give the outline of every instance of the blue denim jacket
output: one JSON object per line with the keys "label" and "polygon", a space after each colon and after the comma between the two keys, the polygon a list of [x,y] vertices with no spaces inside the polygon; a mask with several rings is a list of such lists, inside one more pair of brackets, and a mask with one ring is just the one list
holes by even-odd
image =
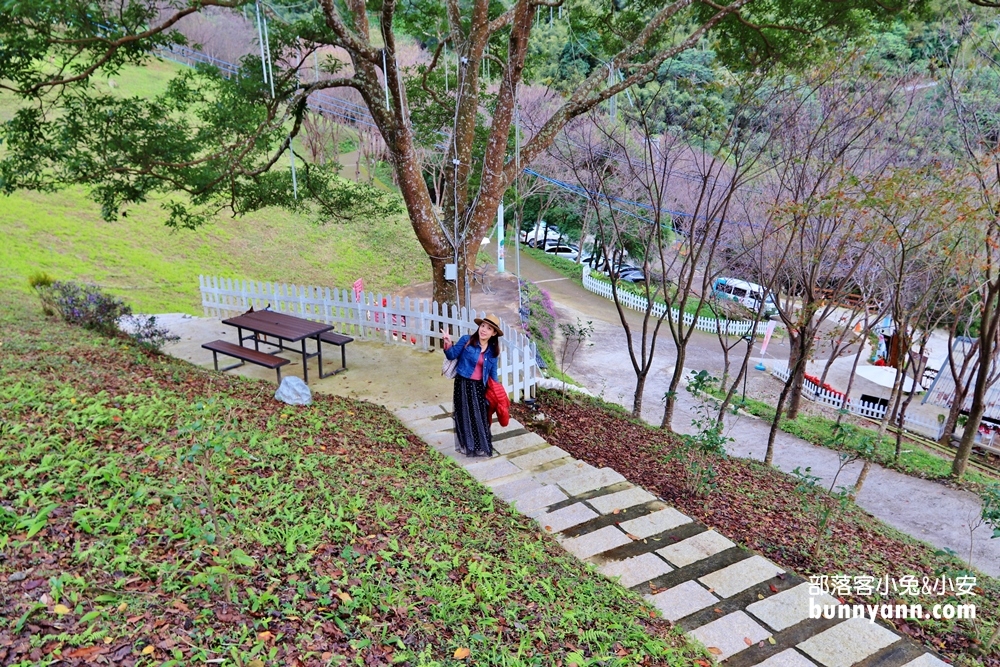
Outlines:
{"label": "blue denim jacket", "polygon": [[[444,352],[449,361],[459,357],[456,374],[469,379],[476,367],[481,349],[477,346],[468,346],[471,336],[465,335]],[[483,371],[482,381],[485,386],[489,377],[497,381],[497,358],[493,356],[488,347],[484,354]]]}

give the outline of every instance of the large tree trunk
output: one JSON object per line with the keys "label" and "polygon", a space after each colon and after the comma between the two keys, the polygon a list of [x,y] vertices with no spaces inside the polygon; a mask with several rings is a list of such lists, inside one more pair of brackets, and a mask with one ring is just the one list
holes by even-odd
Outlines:
{"label": "large tree trunk", "polygon": [[[957,422],[976,373],[976,365],[980,360],[978,341],[973,344],[965,353],[960,367],[956,364],[954,356],[956,338],[960,321],[957,317],[949,332],[949,353],[947,359],[947,366],[952,377],[955,388],[953,400],[948,412],[942,433],[938,440],[939,444],[950,445],[957,426]],[[939,375],[944,368],[938,370]],[[972,361],[974,354],[976,361]]]}
{"label": "large tree trunk", "polygon": [[[764,462],[771,465],[773,457],[774,444],[777,432],[780,427],[780,421],[782,418],[782,411],[786,401],[794,386],[794,379],[797,375],[800,377],[804,374],[805,364],[805,357],[799,354],[794,365],[789,370],[789,379],[785,384],[781,392],[776,406],[775,415],[770,428],[768,438]],[[800,388],[796,393],[801,396]]]}
{"label": "large tree trunk", "polygon": [[978,428],[986,409],[985,395],[987,387],[986,379],[989,373],[989,364],[980,364],[968,420],[965,426],[952,467],[952,475],[956,478],[961,478],[965,473],[974,443],[975,438],[978,432]]}
{"label": "large tree trunk", "polygon": [[[459,288],[462,281],[449,281],[445,279],[445,265],[454,261],[454,249],[441,232],[433,203],[412,142],[412,134],[402,131],[393,148],[396,152],[395,169],[401,193],[414,231],[423,249],[430,259],[433,284],[433,300],[441,304],[464,304],[464,290]],[[465,274],[460,271],[459,278]],[[463,259],[460,253],[460,264]]]}

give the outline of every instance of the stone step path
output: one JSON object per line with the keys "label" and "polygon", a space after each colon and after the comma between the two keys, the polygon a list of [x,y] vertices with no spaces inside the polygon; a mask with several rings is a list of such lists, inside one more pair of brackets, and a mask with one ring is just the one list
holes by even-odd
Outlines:
{"label": "stone step path", "polygon": [[948,664],[908,638],[868,619],[808,619],[810,598],[814,604],[837,604],[831,595],[810,596],[808,582],[676,510],[610,468],[596,468],[571,456],[511,418],[508,427],[493,426],[494,458],[470,458],[456,452],[450,405],[423,404],[395,412],[408,428],[441,453],[453,458],[473,477],[554,536],[566,550],[647,599],[662,614],[708,648],[718,661],[736,667],[942,667]]}

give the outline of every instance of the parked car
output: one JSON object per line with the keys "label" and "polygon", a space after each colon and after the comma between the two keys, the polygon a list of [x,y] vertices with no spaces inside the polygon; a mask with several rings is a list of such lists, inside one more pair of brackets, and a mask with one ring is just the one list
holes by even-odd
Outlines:
{"label": "parked car", "polygon": [[619,280],[637,283],[643,282],[647,279],[641,268],[629,266],[625,265],[616,273]]}
{"label": "parked car", "polygon": [[[569,259],[575,262],[580,254],[580,250],[578,246],[571,244],[557,244],[546,245],[545,252]],[[584,251],[580,261],[586,262],[589,258],[589,254]]]}
{"label": "parked car", "polygon": [[596,262],[594,256],[584,261],[592,266],[596,265],[595,270],[617,279],[636,283],[646,281],[646,276],[643,269],[623,262],[615,264],[610,264],[605,260]]}
{"label": "parked car", "polygon": [[622,258],[615,262],[609,261],[607,257],[601,257],[593,255],[585,262],[595,270],[608,274],[617,272],[636,271],[641,272],[641,269],[627,263]]}
{"label": "parked car", "polygon": [[527,246],[541,250],[545,250],[548,248],[559,245],[565,245],[569,242],[565,240],[561,241],[552,238],[548,239],[543,239],[539,238],[537,242],[532,238],[527,241]]}
{"label": "parked car", "polygon": [[613,266],[606,256],[598,255],[592,255],[585,263],[596,271],[607,272],[609,268]]}
{"label": "parked car", "polygon": [[521,231],[520,238],[521,242],[525,243],[530,247],[535,247],[542,243],[545,243],[549,241],[558,242],[563,236],[557,227],[553,225],[548,225],[542,220],[531,229]]}

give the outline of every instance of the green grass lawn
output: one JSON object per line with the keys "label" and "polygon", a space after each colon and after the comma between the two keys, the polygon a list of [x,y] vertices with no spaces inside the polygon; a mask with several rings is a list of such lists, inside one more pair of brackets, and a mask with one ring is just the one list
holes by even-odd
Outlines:
{"label": "green grass lawn", "polygon": [[27,276],[36,271],[46,271],[57,279],[94,283],[124,297],[137,312],[174,312],[201,313],[198,274],[345,288],[361,277],[368,289],[387,290],[430,279],[430,267],[404,214],[381,220],[366,220],[317,226],[301,216],[281,210],[265,210],[236,219],[219,216],[214,222],[197,231],[171,230],[164,226],[165,214],[153,204],[138,207],[127,217],[111,224],[100,219],[99,210],[78,187],[54,194],[18,193],[4,199],[0,208],[0,229],[4,229],[4,243],[0,244],[0,286],[28,291]]}
{"label": "green grass lawn", "polygon": [[35,300],[14,295],[0,311],[0,523],[0,664],[44,664],[101,657],[107,664],[170,665],[221,663],[252,666],[300,664],[681,665],[703,657],[634,593],[616,585],[567,554],[531,520],[512,511],[453,462],[412,436],[386,409],[366,403],[316,394],[308,407],[289,407],[272,399],[273,384],[215,373],[42,317]]}
{"label": "green grass lawn", "polygon": [[[172,231],[163,226],[166,216],[156,201],[130,208],[127,217],[113,223],[102,221],[99,210],[82,188],[70,188],[57,193],[18,192],[0,200],[0,227],[4,232],[4,243],[0,245],[0,286],[25,292],[29,274],[43,270],[57,279],[91,282],[125,298],[137,312],[182,312],[201,314],[198,274],[345,288],[361,277],[368,289],[387,290],[430,279],[430,267],[405,214],[383,218],[317,226],[304,216],[270,208],[236,219],[221,215],[199,231]],[[94,81],[96,90],[150,96],[160,91],[183,66],[156,60],[144,68],[124,68],[118,76]],[[11,118],[17,103],[10,95],[0,95],[0,121]]]}

